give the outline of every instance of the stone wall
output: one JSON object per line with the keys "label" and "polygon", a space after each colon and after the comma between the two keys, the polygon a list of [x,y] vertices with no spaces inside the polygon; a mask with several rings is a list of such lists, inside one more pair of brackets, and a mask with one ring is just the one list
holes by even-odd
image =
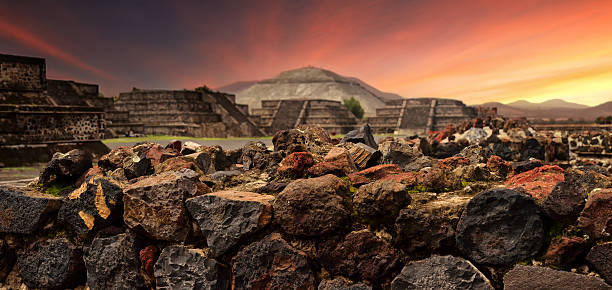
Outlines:
{"label": "stone wall", "polygon": [[40,58],[36,58],[16,56],[0,54],[0,90],[25,91],[43,91],[46,87],[46,81],[45,60]]}

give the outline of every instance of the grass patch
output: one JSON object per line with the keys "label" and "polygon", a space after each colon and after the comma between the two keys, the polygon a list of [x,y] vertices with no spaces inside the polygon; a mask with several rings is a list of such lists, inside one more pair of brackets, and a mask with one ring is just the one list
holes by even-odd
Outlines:
{"label": "grass patch", "polygon": [[164,140],[182,140],[205,141],[233,140],[257,140],[255,139],[265,140],[272,139],[272,136],[256,137],[237,137],[223,138],[193,137],[179,136],[157,135],[148,135],[144,137],[124,137],[120,138],[106,139],[102,141],[105,144],[121,143],[136,142],[157,141]]}

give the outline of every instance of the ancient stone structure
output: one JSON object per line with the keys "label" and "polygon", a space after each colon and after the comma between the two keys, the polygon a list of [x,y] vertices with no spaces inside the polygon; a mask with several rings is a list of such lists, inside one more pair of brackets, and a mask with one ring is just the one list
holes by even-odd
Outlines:
{"label": "ancient stone structure", "polygon": [[374,131],[378,133],[397,133],[403,135],[423,135],[430,131],[436,131],[443,130],[447,125],[452,124],[458,125],[463,121],[470,120],[478,115],[477,109],[464,105],[460,100],[430,98],[417,98],[413,99],[404,99],[388,101],[386,106],[376,109],[376,117],[369,118],[369,122]]}
{"label": "ancient stone structure", "polygon": [[[105,147],[98,141],[104,137],[105,120],[102,106],[109,103],[109,99],[99,97],[98,85],[92,84],[87,84],[61,80],[51,80],[46,78],[46,66],[44,58],[37,58],[0,54],[0,154],[3,164],[8,165],[14,161],[23,163],[33,157],[40,157],[41,161],[46,160],[56,151],[66,151],[81,146],[89,146],[93,148],[100,148],[103,152]],[[18,160],[25,157],[27,160]]]}
{"label": "ancient stone structure", "polygon": [[306,99],[297,100],[287,99],[281,100],[268,100],[262,101],[261,108],[254,109],[252,118],[260,127],[265,132],[270,135],[277,131],[282,130],[291,129],[300,125],[317,125],[323,127],[331,133],[343,134],[355,129],[358,123],[356,117],[343,105],[339,102],[319,99],[316,100]]}
{"label": "ancient stone structure", "polygon": [[109,112],[109,131],[114,135],[123,135],[131,132],[150,135],[174,135],[200,137],[260,136],[264,134],[252,123],[245,114],[247,110],[246,106],[236,105],[233,95],[216,92],[209,92],[185,90],[143,90],[135,89],[130,92],[121,93],[114,103],[113,110]]}

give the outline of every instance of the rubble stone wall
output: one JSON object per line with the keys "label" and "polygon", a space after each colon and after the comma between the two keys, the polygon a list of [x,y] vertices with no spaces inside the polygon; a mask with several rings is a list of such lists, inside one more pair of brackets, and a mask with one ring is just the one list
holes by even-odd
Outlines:
{"label": "rubble stone wall", "polygon": [[46,85],[45,78],[45,63],[44,59],[6,55],[0,55],[0,90],[36,91],[40,91],[44,90]]}

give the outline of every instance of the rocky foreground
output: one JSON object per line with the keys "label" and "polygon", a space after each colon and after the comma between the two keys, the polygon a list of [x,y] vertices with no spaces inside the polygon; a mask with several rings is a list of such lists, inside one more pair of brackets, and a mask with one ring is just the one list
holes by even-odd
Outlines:
{"label": "rocky foreground", "polygon": [[335,141],[320,127],[305,127],[277,132],[273,139],[274,149],[253,142],[238,151],[175,141],[165,147],[150,143],[118,148],[101,158],[93,168],[91,156],[80,150],[55,155],[41,174],[38,181],[25,188],[0,187],[0,288],[85,289],[412,289],[612,289],[612,181],[609,164],[570,162],[563,142],[540,142],[521,128],[491,132],[470,129],[452,143],[436,134],[427,139],[385,138],[376,143],[366,126]]}

